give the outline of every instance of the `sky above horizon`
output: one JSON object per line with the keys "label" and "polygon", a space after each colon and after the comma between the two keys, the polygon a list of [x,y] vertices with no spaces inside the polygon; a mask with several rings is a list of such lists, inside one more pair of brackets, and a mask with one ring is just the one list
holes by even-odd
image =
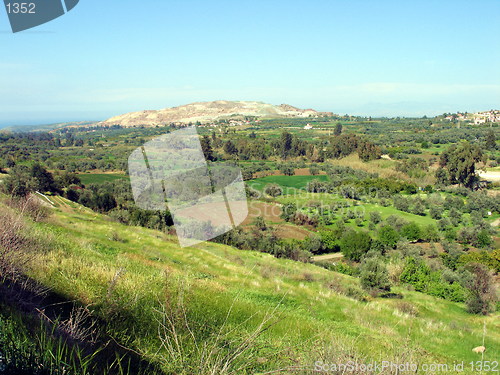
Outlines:
{"label": "sky above horizon", "polygon": [[500,51],[498,39],[500,32],[500,0],[391,1],[387,0],[233,1],[155,0],[107,2],[92,0],[82,0],[71,12],[49,23],[28,31],[12,34],[5,9],[0,9],[0,126],[87,120],[101,120],[126,112],[171,107],[198,101],[227,100],[254,100],[344,114],[380,116],[412,116],[435,115],[447,112],[500,109]]}

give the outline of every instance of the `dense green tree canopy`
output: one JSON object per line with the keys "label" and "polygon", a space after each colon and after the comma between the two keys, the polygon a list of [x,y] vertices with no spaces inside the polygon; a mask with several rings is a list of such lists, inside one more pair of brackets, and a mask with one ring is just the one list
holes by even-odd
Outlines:
{"label": "dense green tree canopy", "polygon": [[478,145],[466,141],[456,145],[452,146],[447,150],[441,154],[440,161],[440,166],[443,168],[437,171],[436,177],[442,182],[446,181],[450,184],[454,184],[458,183],[463,185],[468,188],[472,188],[476,183],[478,178],[476,172],[476,163],[485,162],[486,158],[481,149]]}
{"label": "dense green tree canopy", "polygon": [[350,230],[343,235],[340,241],[340,248],[342,252],[346,258],[355,261],[360,261],[363,255],[367,253],[370,249],[372,240],[369,234],[361,231],[357,232],[357,231]]}

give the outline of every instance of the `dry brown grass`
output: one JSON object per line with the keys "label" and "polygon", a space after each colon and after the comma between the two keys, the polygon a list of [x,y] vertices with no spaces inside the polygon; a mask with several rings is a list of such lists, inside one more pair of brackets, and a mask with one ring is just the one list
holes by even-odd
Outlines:
{"label": "dry brown grass", "polygon": [[368,162],[364,162],[360,160],[357,154],[353,154],[341,159],[329,161],[328,164],[349,167],[371,173],[377,173],[382,178],[395,178],[414,182],[415,183],[420,186],[432,185],[435,183],[434,170],[430,170],[424,178],[411,178],[405,174],[394,169],[397,161],[383,159],[375,160]]}
{"label": "dry brown grass", "polygon": [[395,171],[394,168],[396,162],[388,160],[381,159],[368,162],[364,162],[360,160],[357,154],[352,154],[344,158],[335,160],[333,160],[328,162],[329,164],[334,165],[349,167],[371,173],[378,173],[380,177],[387,178],[392,178],[409,179],[404,173]]}
{"label": "dry brown grass", "polygon": [[21,198],[11,197],[4,200],[4,203],[8,206],[12,208],[21,216],[26,216],[32,219],[33,221],[38,222],[45,220],[50,214],[50,209],[44,205],[39,197],[34,194],[30,194],[29,196]]}
{"label": "dry brown grass", "polygon": [[98,340],[99,334],[97,326],[97,322],[93,317],[88,307],[74,306],[73,307],[67,319],[54,321],[41,310],[36,309],[41,318],[51,326],[57,333],[65,338],[69,338],[75,342],[95,344]]}
{"label": "dry brown grass", "polygon": [[417,307],[411,303],[406,301],[398,301],[395,306],[396,309],[400,312],[407,315],[413,316],[415,317],[419,315],[419,312]]}
{"label": "dry brown grass", "polygon": [[303,240],[308,237],[310,233],[307,229],[300,227],[297,226],[284,224],[285,225],[279,225],[275,227],[275,231],[276,235],[280,238],[287,239],[292,239]]}
{"label": "dry brown grass", "polygon": [[26,267],[30,259],[27,255],[34,245],[33,241],[27,234],[27,229],[21,215],[5,207],[0,207],[0,223],[3,223],[0,227],[0,281],[15,281],[19,279]]}
{"label": "dry brown grass", "polygon": [[335,274],[325,285],[326,288],[331,290],[338,294],[354,299],[361,302],[365,302],[368,300],[366,292],[361,289],[358,285],[350,284],[345,284],[341,277]]}
{"label": "dry brown grass", "polygon": [[400,262],[396,263],[393,262],[389,263],[387,267],[389,279],[391,283],[391,284],[396,285],[400,283],[400,277],[403,271],[404,267],[404,263]]}
{"label": "dry brown grass", "polygon": [[48,289],[26,276],[33,264],[36,264],[37,255],[42,247],[40,243],[33,239],[30,232],[31,228],[23,219],[22,214],[8,207],[0,205],[0,238],[0,284],[5,284],[13,287],[8,287],[9,298],[23,300],[25,297],[25,291],[32,295],[42,295],[46,293]]}

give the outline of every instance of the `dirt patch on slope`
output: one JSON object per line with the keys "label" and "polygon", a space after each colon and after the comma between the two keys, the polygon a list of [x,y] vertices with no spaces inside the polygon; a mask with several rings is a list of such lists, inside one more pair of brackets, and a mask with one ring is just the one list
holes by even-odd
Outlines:
{"label": "dirt patch on slope", "polygon": [[253,201],[249,203],[249,214],[246,219],[242,224],[245,225],[250,225],[256,217],[262,216],[266,222],[275,223],[283,223],[284,221],[280,216],[282,212],[281,207],[277,205],[263,202]]}

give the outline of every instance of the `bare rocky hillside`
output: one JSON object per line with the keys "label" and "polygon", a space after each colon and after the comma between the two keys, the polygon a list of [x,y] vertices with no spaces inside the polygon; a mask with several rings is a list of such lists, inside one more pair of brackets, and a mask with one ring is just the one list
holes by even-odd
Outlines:
{"label": "bare rocky hillside", "polygon": [[176,107],[159,110],[148,110],[137,112],[128,113],[114,117],[100,123],[103,125],[120,125],[126,127],[167,125],[171,123],[209,123],[217,120],[228,119],[242,119],[246,117],[271,118],[292,117],[314,117],[326,114],[310,109],[303,110],[289,105],[283,104],[277,106],[261,102],[251,101],[214,101],[210,102],[199,102]]}

